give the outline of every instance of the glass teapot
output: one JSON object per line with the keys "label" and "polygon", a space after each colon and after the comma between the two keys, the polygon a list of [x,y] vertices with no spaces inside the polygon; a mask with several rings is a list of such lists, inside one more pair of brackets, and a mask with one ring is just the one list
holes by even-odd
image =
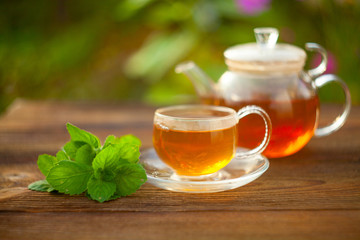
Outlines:
{"label": "glass teapot", "polygon": [[[350,111],[351,101],[349,90],[344,81],[332,74],[320,75],[326,70],[327,60],[327,53],[319,44],[307,43],[306,50],[320,52],[323,61],[316,68],[309,70],[303,70],[306,58],[306,54],[304,50],[293,45],[277,43],[278,33],[277,29],[271,28],[256,28],[254,30],[257,42],[237,45],[229,48],[224,52],[225,59],[228,69],[220,78],[216,85],[203,71],[192,62],[182,63],[176,66],[176,72],[186,74],[193,84],[203,103],[207,104],[228,106],[237,110],[247,105],[256,105],[262,107],[270,116],[273,127],[270,143],[263,154],[271,158],[288,156],[298,151],[305,146],[312,136],[320,137],[328,135],[337,130],[343,125]],[[319,107],[318,89],[324,85],[331,82],[339,83],[345,95],[345,103],[343,111],[332,123],[324,127],[318,127]],[[252,148],[260,144],[265,131],[261,126],[261,119],[250,116],[238,122],[238,146]]]}

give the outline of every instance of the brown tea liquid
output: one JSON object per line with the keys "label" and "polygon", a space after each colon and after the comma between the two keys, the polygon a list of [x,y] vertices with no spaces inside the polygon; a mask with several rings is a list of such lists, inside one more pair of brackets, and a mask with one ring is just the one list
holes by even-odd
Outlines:
{"label": "brown tea liquid", "polygon": [[181,131],[164,128],[158,125],[154,125],[153,140],[154,147],[161,159],[168,165],[175,170],[177,174],[182,175],[190,176],[207,175],[215,172],[227,165],[231,160],[233,156],[236,142],[236,125],[230,128],[211,131]]}
{"label": "brown tea liquid", "polygon": [[[271,158],[281,157],[290,155],[300,150],[310,139],[313,135],[315,129],[316,120],[318,113],[318,106],[319,100],[317,96],[307,99],[297,99],[290,101],[276,101],[262,100],[234,103],[230,103],[226,102],[222,99],[218,100],[207,99],[203,99],[203,102],[208,104],[219,105],[230,107],[237,111],[241,108],[248,105],[256,105],[262,108],[267,112],[271,119],[272,125],[272,133],[269,144],[263,154],[268,157]],[[253,115],[249,115],[238,122],[238,146],[249,148],[253,148],[259,145],[263,138],[265,131],[263,122],[259,116]]]}

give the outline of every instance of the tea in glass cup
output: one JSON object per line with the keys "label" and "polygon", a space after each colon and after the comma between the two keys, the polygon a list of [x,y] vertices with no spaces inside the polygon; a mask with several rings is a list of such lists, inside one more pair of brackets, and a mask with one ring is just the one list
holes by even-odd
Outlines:
{"label": "tea in glass cup", "polygon": [[237,112],[231,108],[215,106],[195,105],[182,105],[163,108],[156,110],[154,118],[153,139],[154,147],[160,159],[175,171],[177,175],[184,176],[197,176],[208,175],[216,172],[226,166],[234,157],[236,152],[237,138],[237,124],[240,119],[249,114],[259,114],[264,121],[266,130],[263,142],[257,147],[244,153],[242,156],[248,156],[261,153],[265,148],[269,141],[271,129],[271,123],[269,118],[265,111],[258,107],[254,106],[248,106],[241,109]]}

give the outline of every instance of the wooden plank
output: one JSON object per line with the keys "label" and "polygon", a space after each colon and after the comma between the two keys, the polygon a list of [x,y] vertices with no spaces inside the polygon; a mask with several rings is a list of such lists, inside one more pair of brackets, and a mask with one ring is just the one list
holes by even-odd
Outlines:
{"label": "wooden plank", "polygon": [[360,209],[360,175],[358,169],[359,161],[344,160],[345,164],[339,165],[337,161],[332,162],[327,159],[322,160],[304,159],[299,159],[291,161],[280,160],[271,162],[271,167],[267,173],[253,183],[231,191],[209,194],[196,194],[176,193],[158,189],[147,183],[136,193],[128,197],[102,204],[91,201],[83,196],[72,196],[35,192],[20,187],[26,187],[28,183],[43,178],[37,168],[35,164],[7,165],[2,166],[0,187],[4,188],[0,192],[0,211],[28,211],[32,212],[67,211],[171,211],[242,210],[279,210],[300,209],[304,210],[315,209]]}
{"label": "wooden plank", "polygon": [[83,103],[79,102],[40,101],[29,101],[20,99],[15,102],[1,118],[0,132],[6,131],[9,132],[37,131],[49,129],[53,129],[53,127],[64,127],[66,122],[71,122],[75,124],[82,124],[83,126],[92,125],[92,126],[111,129],[120,127],[125,123],[138,124],[152,122],[152,119],[155,108],[137,104],[96,103],[86,102]]}
{"label": "wooden plank", "polygon": [[129,105],[111,104],[85,103],[30,101],[18,100],[9,109],[0,119],[0,156],[12,152],[28,152],[30,151],[43,152],[47,151],[52,153],[57,151],[61,146],[70,139],[66,130],[65,123],[70,122],[99,136],[100,140],[104,141],[107,136],[111,134],[118,136],[130,133],[140,137],[144,146],[150,146],[152,139],[152,119],[155,108],[139,105],[127,104]]}
{"label": "wooden plank", "polygon": [[247,239],[274,239],[278,240],[285,239],[295,240],[300,239],[321,239],[336,240],[340,239],[355,240],[360,239],[360,230],[359,226],[360,218],[359,211],[266,211],[260,212],[242,211],[240,212],[185,212],[172,213],[166,212],[144,213],[127,212],[106,214],[102,213],[40,213],[34,214],[6,212],[0,213],[0,235],[2,240],[28,240],[65,239],[69,240],[76,239],[102,239],[106,240],[119,239],[145,239],[149,240],[168,239],[176,240],[189,239],[226,239],[230,240]]}

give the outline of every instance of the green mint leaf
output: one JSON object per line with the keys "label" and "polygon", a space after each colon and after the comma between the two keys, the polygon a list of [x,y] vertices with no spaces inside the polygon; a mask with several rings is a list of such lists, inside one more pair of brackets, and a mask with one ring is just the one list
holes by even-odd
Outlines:
{"label": "green mint leaf", "polygon": [[71,140],[75,142],[81,142],[86,143],[93,147],[95,149],[101,148],[100,147],[100,140],[94,135],[71,124],[69,123],[68,122],[66,126],[71,138]]}
{"label": "green mint leaf", "polygon": [[77,151],[80,147],[86,144],[86,143],[81,142],[69,141],[69,142],[65,144],[63,148],[65,152],[70,158],[71,160],[75,160]]}
{"label": "green mint leaf", "polygon": [[99,202],[103,202],[109,200],[116,190],[116,184],[113,182],[104,181],[100,179],[96,179],[93,175],[88,182],[87,186],[88,192],[88,193],[94,201],[95,200]]}
{"label": "green mint leaf", "polygon": [[140,153],[139,148],[141,145],[141,141],[133,135],[128,135],[118,138],[112,135],[107,137],[103,147],[102,148],[98,137],[69,123],[66,126],[71,137],[71,141],[65,144],[63,148],[57,152],[56,157],[45,154],[39,156],[38,161],[38,165],[41,172],[46,176],[46,180],[37,181],[28,186],[29,189],[37,191],[57,191],[71,195],[83,193],[89,198],[101,202],[110,200],[129,195],[136,191],[147,179],[145,171],[142,166],[138,164]]}
{"label": "green mint leaf", "polygon": [[92,175],[94,170],[88,165],[72,161],[61,161],[51,169],[46,179],[51,186],[60,192],[72,195],[75,194],[79,194],[85,191],[87,187],[87,183]]}
{"label": "green mint leaf", "polygon": [[98,178],[99,179],[106,181],[112,181],[115,177],[115,173],[114,169],[108,169],[110,168],[105,169],[99,168],[96,170],[95,171],[94,176]]}
{"label": "green mint leaf", "polygon": [[116,194],[120,196],[125,196],[129,195],[133,193],[140,188],[141,185],[146,182],[147,178],[146,173],[143,167],[139,164],[123,164],[118,167],[116,171],[116,176],[114,180],[116,184]]}
{"label": "green mint leaf", "polygon": [[119,143],[124,144],[128,144],[135,145],[139,147],[141,146],[141,141],[136,137],[134,135],[128,134],[129,135],[125,135],[121,137],[120,136]]}
{"label": "green mint leaf", "polygon": [[118,144],[123,145],[135,145],[139,147],[141,146],[141,142],[138,138],[133,135],[129,134],[130,135],[121,136],[123,137],[118,138],[113,135],[109,135],[106,139],[103,148],[105,148],[110,145],[114,145]]}
{"label": "green mint leaf", "polygon": [[129,163],[136,163],[139,161],[140,153],[139,148],[141,144],[140,140],[134,136],[129,134],[124,136],[120,138],[116,138],[116,137],[112,135],[107,137],[107,138],[103,147],[103,149],[104,149],[109,146],[113,146],[117,148],[117,150],[115,150],[119,152],[119,158],[120,162],[124,163],[128,162]]}
{"label": "green mint leaf", "polygon": [[47,176],[50,170],[53,166],[58,163],[58,159],[55,157],[47,154],[43,154],[39,156],[38,159],[37,163],[40,171],[46,176]]}
{"label": "green mint leaf", "polygon": [[28,185],[28,189],[35,191],[47,192],[51,192],[56,190],[45,180],[40,180],[35,182],[34,182]]}
{"label": "green mint leaf", "polygon": [[121,144],[115,145],[119,150],[120,161],[123,163],[125,162],[123,161],[130,163],[138,163],[140,155],[139,147],[138,145],[123,143]]}
{"label": "green mint leaf", "polygon": [[115,144],[117,138],[113,135],[109,135],[106,139],[104,145],[103,144],[103,149],[113,144]]}
{"label": "green mint leaf", "polygon": [[114,171],[118,165],[119,159],[119,152],[117,148],[116,148],[112,145],[111,145],[106,148],[100,151],[96,156],[92,163],[93,168],[95,171],[95,176],[100,179],[102,175],[99,175],[100,171],[96,171],[99,169],[103,170],[100,172],[102,173],[106,172],[105,171],[105,170],[110,171]]}
{"label": "green mint leaf", "polygon": [[120,196],[122,195],[120,195],[115,192],[115,194],[110,197],[109,200],[114,200],[122,197]]}
{"label": "green mint leaf", "polygon": [[62,149],[63,150],[58,151],[56,155],[57,160],[59,161],[66,160],[70,160],[70,158],[68,154]]}
{"label": "green mint leaf", "polygon": [[87,164],[87,165],[92,166],[92,162],[96,155],[96,154],[92,147],[88,144],[84,144],[77,150],[75,158],[75,161],[80,163]]}

